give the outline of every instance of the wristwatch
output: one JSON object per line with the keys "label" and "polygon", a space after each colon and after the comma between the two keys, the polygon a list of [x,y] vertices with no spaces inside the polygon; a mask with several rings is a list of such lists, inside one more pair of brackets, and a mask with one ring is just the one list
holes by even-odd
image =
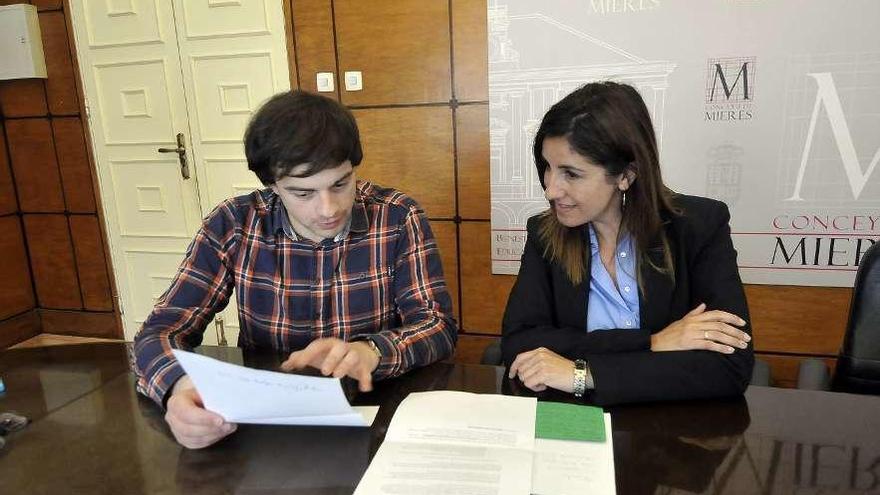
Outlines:
{"label": "wristwatch", "polygon": [[573,392],[575,397],[583,397],[587,387],[587,364],[585,360],[581,359],[574,360],[575,366],[573,384]]}
{"label": "wristwatch", "polygon": [[382,353],[378,346],[377,345],[372,339],[367,338],[363,340],[368,344],[370,348],[376,355],[381,362],[382,357]]}

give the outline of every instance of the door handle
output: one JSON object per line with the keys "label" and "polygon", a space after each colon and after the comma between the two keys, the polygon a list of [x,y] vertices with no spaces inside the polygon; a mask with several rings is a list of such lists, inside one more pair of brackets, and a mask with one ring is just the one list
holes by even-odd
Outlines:
{"label": "door handle", "polygon": [[158,148],[157,152],[164,153],[177,153],[180,165],[181,174],[184,180],[189,179],[190,175],[186,153],[185,138],[183,133],[178,133],[176,137],[177,143],[177,148]]}
{"label": "door handle", "polygon": [[228,345],[225,333],[224,319],[223,316],[217,316],[214,322],[216,335],[217,335],[218,345],[224,346]]}

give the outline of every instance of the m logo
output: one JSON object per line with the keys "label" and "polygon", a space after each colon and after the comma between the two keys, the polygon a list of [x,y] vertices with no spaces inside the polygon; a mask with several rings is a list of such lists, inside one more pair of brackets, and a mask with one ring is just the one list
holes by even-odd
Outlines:
{"label": "m logo", "polygon": [[880,149],[875,153],[866,170],[862,170],[838,93],[831,73],[811,73],[806,74],[817,82],[817,93],[802,154],[800,165],[793,194],[786,201],[802,201],[801,192],[805,172],[814,137],[820,109],[824,107],[832,129],[834,139],[838,149],[854,201],[858,200],[868,180],[880,161]]}
{"label": "m logo", "polygon": [[706,103],[751,102],[754,96],[755,57],[740,57],[736,58],[729,58],[709,59],[707,68]]}

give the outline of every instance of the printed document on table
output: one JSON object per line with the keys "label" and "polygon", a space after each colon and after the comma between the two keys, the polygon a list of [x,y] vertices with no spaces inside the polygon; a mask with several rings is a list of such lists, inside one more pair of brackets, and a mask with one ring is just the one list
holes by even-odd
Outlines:
{"label": "printed document on table", "polygon": [[532,479],[532,494],[537,495],[580,495],[584,494],[599,495],[614,495],[616,491],[611,423],[610,413],[604,413],[605,433],[605,442],[535,439],[534,465]]}
{"label": "printed document on table", "polygon": [[413,392],[400,404],[389,426],[386,440],[432,443],[444,443],[498,447],[532,449],[534,445],[536,399],[532,398],[450,391]]}
{"label": "printed document on table", "polygon": [[345,396],[338,378],[312,377],[248,368],[228,363],[190,352],[174,350],[174,355],[193,382],[206,408],[221,415],[229,422],[243,423],[303,425],[370,426],[378,408],[351,408]]}
{"label": "printed document on table", "polygon": [[384,441],[357,488],[355,495],[467,493],[471,495],[492,495],[502,493],[506,495],[529,495],[532,475],[536,399],[531,398],[446,391],[411,393],[399,406],[391,422]]}

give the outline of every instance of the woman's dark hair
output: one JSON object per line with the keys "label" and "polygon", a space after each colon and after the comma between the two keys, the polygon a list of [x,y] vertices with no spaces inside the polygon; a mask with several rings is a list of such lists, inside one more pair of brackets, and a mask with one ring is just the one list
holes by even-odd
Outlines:
{"label": "woman's dark hair", "polygon": [[270,185],[290,173],[291,169],[302,164],[309,164],[308,169],[298,175],[306,178],[327,169],[336,167],[347,160],[354,166],[360,165],[363,155],[357,125],[350,111],[335,101],[326,97],[301,91],[290,91],[277,94],[265,102],[251,120],[244,135],[245,152],[250,170],[254,172],[264,185]]}
{"label": "woman's dark hair", "polygon": [[[544,116],[535,138],[533,150],[538,176],[544,189],[544,174],[549,165],[543,156],[542,149],[545,138],[564,137],[574,151],[605,169],[608,177],[616,177],[627,171],[635,172],[635,179],[627,190],[620,232],[630,234],[638,252],[640,264],[646,263],[661,272],[673,277],[671,253],[663,228],[662,212],[676,212],[671,202],[672,193],[662,182],[657,145],[651,118],[643,100],[636,89],[626,84],[605,81],[586,84],[555,103]],[[586,276],[586,257],[589,252],[588,239],[580,228],[570,228],[561,224],[551,208],[542,215],[538,232],[545,246],[545,255],[562,266],[573,283],[578,285]],[[654,264],[645,255],[652,244],[659,241],[663,249],[662,264]]]}

